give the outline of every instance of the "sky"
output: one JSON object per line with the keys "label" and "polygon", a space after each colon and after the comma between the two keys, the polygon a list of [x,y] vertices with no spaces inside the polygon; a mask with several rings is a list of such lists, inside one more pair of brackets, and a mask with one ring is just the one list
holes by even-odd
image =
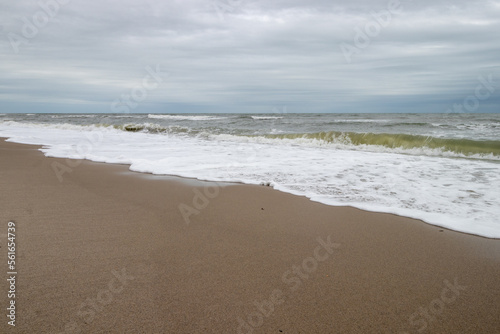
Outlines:
{"label": "sky", "polygon": [[24,0],[18,1],[0,0],[0,113],[72,112],[83,113],[186,113],[239,112],[271,113],[279,108],[291,113],[328,112],[334,113],[500,112],[500,0],[350,0],[175,0],[165,1],[143,0]]}

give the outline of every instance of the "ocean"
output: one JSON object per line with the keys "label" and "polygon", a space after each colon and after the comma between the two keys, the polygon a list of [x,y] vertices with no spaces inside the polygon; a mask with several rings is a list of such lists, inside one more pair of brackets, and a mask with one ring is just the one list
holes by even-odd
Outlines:
{"label": "ocean", "polygon": [[130,169],[139,172],[170,175],[208,180],[270,185],[278,190],[307,197],[314,201],[336,206],[351,206],[371,211],[392,213],[420,219],[430,224],[490,238],[500,238],[500,114],[291,114],[277,110],[272,114],[181,114],[177,115],[149,114],[0,114],[0,137],[7,137],[13,142],[43,145],[42,151],[46,156],[89,160],[110,163],[130,164]]}

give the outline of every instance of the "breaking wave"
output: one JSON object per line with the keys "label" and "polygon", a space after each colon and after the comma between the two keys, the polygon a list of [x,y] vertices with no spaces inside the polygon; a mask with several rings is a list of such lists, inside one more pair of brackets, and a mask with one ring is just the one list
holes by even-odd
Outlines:
{"label": "breaking wave", "polygon": [[249,142],[258,142],[264,144],[276,144],[278,143],[290,145],[335,147],[333,148],[381,152],[410,154],[415,155],[438,156],[468,158],[492,160],[500,160],[500,141],[478,141],[467,139],[448,139],[425,136],[401,134],[386,134],[342,132],[333,132],[328,132],[293,134],[270,134],[262,136],[250,136],[216,135],[217,139],[242,141]]}

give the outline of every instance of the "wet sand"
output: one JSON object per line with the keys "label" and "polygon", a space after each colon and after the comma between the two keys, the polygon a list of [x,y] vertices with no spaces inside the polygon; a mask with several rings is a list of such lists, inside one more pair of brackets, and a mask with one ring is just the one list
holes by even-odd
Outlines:
{"label": "wet sand", "polygon": [[0,222],[1,270],[7,279],[7,222],[16,223],[16,327],[9,326],[7,315],[9,283],[4,279],[0,290],[3,313],[0,333],[406,333],[500,333],[500,241],[459,233],[426,224],[418,220],[344,207],[331,207],[261,186],[221,184],[134,173],[125,166],[44,157],[37,146],[8,143],[0,139]]}

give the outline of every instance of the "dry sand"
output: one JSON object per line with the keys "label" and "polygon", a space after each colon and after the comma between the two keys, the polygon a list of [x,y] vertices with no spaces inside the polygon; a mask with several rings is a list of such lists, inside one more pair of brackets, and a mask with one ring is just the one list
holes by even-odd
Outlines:
{"label": "dry sand", "polygon": [[[5,279],[0,287],[3,313],[0,333],[387,333],[500,333],[500,241],[455,232],[426,224],[420,221],[392,215],[367,212],[353,208],[331,207],[261,186],[231,185],[220,187],[213,183],[133,173],[124,166],[43,157],[37,146],[7,143],[0,139],[0,236],[2,276],[7,277],[7,222],[16,222],[17,279],[15,328],[7,324],[8,285]],[[60,183],[52,166],[55,161],[67,169]],[[184,210],[193,210],[188,225],[178,208],[182,203]],[[197,191],[212,196],[203,200]]]}

